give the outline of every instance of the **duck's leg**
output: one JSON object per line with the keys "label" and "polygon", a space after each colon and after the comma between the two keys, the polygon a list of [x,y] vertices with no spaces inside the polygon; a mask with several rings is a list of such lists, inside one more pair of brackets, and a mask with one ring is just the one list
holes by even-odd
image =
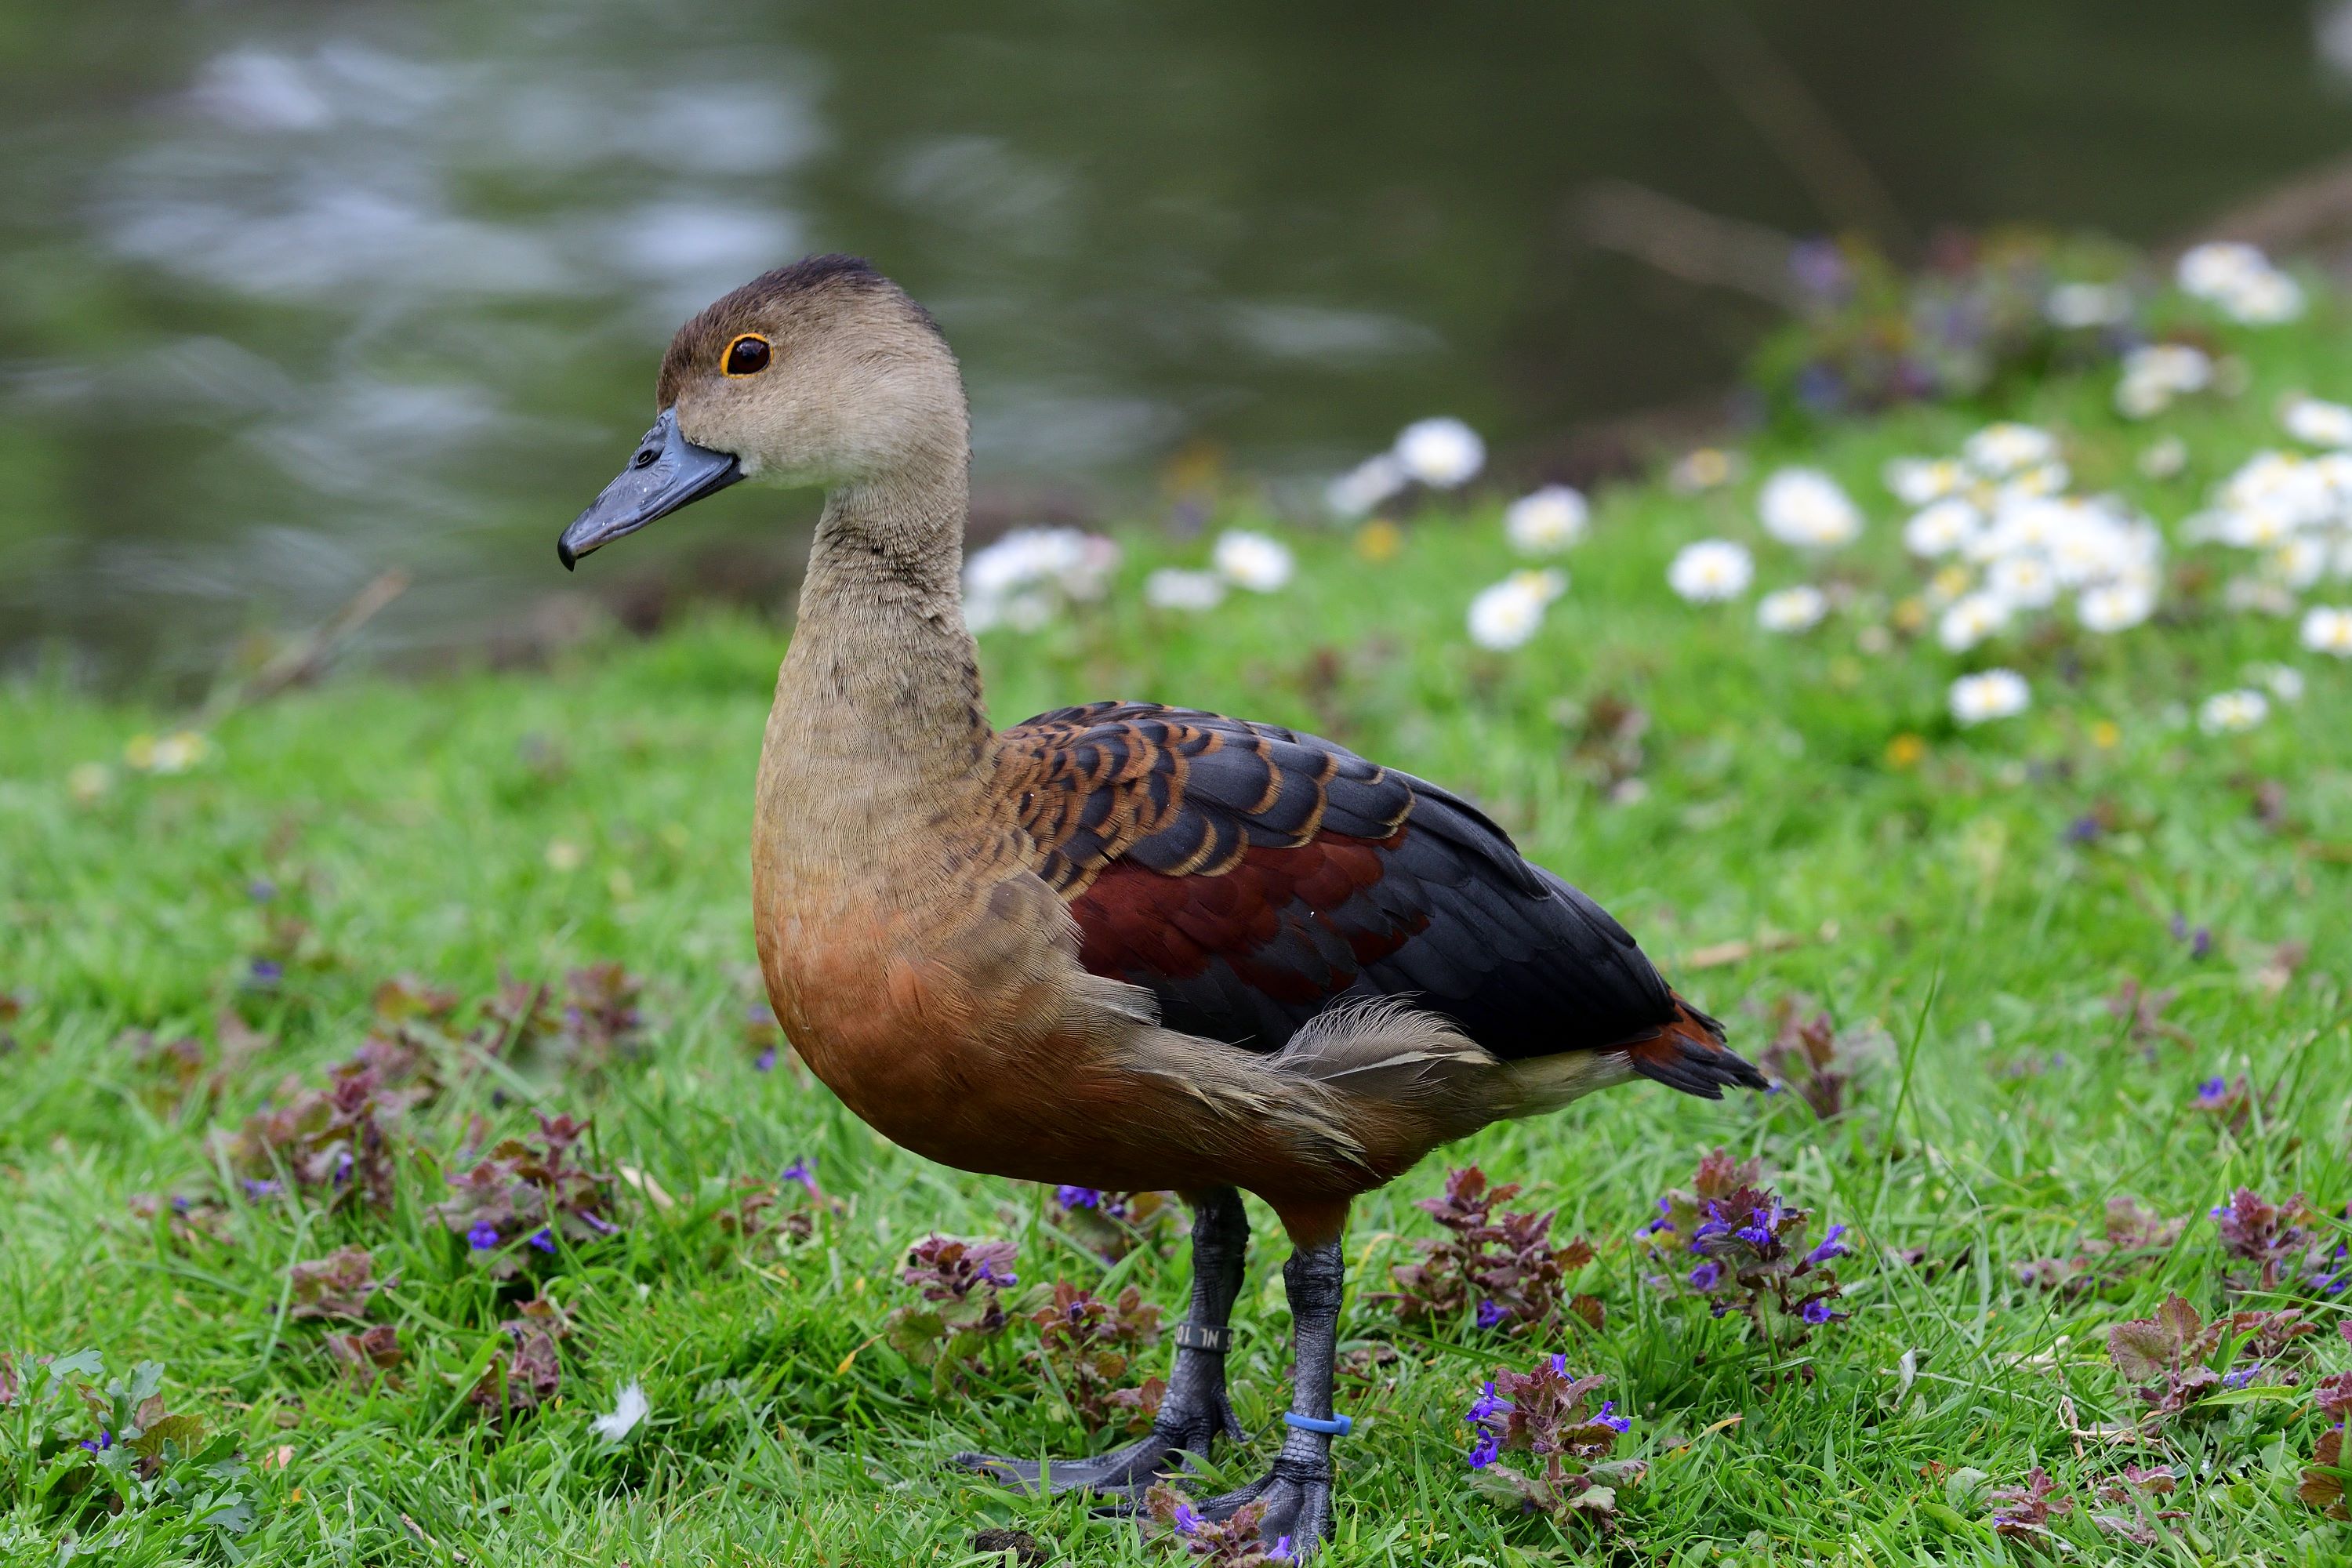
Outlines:
{"label": "duck's leg", "polygon": [[1196,1209],[1192,1231],[1193,1285],[1190,1311],[1172,1334],[1177,1347],[1166,1392],[1150,1432],[1137,1442],[1096,1458],[1042,1462],[973,1453],[959,1454],[952,1461],[1025,1489],[1087,1490],[1138,1497],[1156,1480],[1183,1468],[1186,1455],[1208,1456],[1213,1438],[1243,1436],[1226,1394],[1225,1355],[1231,1342],[1230,1314],[1242,1283],[1248,1225],[1240,1194],[1230,1187],[1191,1195]]}
{"label": "duck's leg", "polygon": [[1286,1542],[1288,1554],[1304,1558],[1329,1537],[1332,1521],[1332,1474],[1329,1455],[1332,1437],[1348,1430],[1348,1419],[1335,1416],[1333,1405],[1337,1329],[1342,1293],[1344,1258],[1339,1237],[1299,1247],[1285,1266],[1284,1275],[1294,1321],[1295,1381],[1284,1445],[1268,1473],[1248,1486],[1202,1502],[1199,1510],[1206,1517],[1223,1521],[1246,1503],[1265,1504],[1259,1532],[1269,1546]]}

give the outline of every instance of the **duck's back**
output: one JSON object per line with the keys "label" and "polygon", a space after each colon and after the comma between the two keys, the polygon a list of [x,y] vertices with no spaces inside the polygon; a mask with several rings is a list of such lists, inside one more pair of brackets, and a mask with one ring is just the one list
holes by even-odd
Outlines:
{"label": "duck's back", "polygon": [[1038,872],[1070,902],[1086,969],[1150,990],[1169,1026],[1255,1052],[1279,1049],[1307,1022],[1339,1004],[1396,998],[1449,1019],[1493,1055],[1510,1060],[1622,1048],[1636,1070],[1698,1094],[1757,1079],[1751,1067],[1720,1048],[1721,1030],[1675,995],[1629,933],[1600,906],[1559,878],[1524,860],[1502,828],[1458,796],[1311,735],[1189,710],[1105,702],[1039,715],[1003,734],[998,790],[1012,798],[1034,845]]}

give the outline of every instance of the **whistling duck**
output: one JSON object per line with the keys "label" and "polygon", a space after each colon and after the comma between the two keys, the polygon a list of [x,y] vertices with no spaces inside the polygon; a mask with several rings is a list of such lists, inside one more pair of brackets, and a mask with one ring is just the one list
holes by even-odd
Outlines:
{"label": "whistling duck", "polygon": [[1264,1536],[1308,1551],[1330,1531],[1334,1352],[1348,1206],[1448,1141],[1639,1076],[1706,1098],[1764,1082],[1712,1019],[1675,995],[1620,923],[1578,889],[1521,857],[1506,833],[1459,796],[1304,732],[1149,702],[1098,702],[992,729],[959,593],[968,498],[969,416],[956,357],[928,311],[860,259],[822,256],[762,276],[715,302],[678,331],[659,368],[656,418],[625,470],[561,536],[563,564],[743,478],[827,489],[764,738],[752,844],[756,943],[773,1008],[806,1065],[870,1126],[917,1153],[962,1169],[1036,1182],[1180,1192],[1193,1205],[1193,1286],[1164,1399],[1150,1436],[1104,1458],[1052,1464],[966,1454],[958,1462],[1021,1486],[1081,1487],[1129,1500],[1237,1428],[1223,1372],[1247,1232],[1241,1190],[1267,1202],[1287,1229],[1297,1369],[1286,1438],[1269,1474],[1201,1508],[1213,1518],[1262,1499]]}

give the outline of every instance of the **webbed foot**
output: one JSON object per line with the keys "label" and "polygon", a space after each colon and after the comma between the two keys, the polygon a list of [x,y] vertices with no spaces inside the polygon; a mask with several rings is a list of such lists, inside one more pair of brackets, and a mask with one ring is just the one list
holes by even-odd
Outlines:
{"label": "webbed foot", "polygon": [[1265,1476],[1241,1489],[1199,1502],[1197,1511],[1206,1518],[1224,1522],[1247,1505],[1257,1504],[1263,1507],[1258,1527],[1261,1541],[1279,1554],[1297,1561],[1306,1559],[1330,1538],[1332,1524],[1332,1477],[1328,1460],[1308,1460],[1286,1452]]}
{"label": "webbed foot", "polygon": [[1194,1458],[1207,1458],[1213,1440],[1221,1436],[1239,1440],[1243,1434],[1229,1405],[1221,1392],[1174,1410],[1164,1403],[1152,1430],[1139,1441],[1094,1458],[1042,1461],[971,1452],[955,1455],[950,1462],[1024,1491],[1057,1493],[1081,1489],[1137,1501],[1154,1483],[1191,1469]]}

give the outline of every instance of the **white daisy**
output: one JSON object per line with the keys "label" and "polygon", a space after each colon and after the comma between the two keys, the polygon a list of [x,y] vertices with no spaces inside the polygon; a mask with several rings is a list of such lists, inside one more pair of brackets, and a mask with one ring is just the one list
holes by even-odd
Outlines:
{"label": "white daisy", "polygon": [[1466,622],[1471,639],[1483,647],[1501,651],[1522,646],[1539,628],[1545,609],[1567,586],[1566,574],[1554,570],[1520,572],[1482,591],[1471,603]]}
{"label": "white daisy", "polygon": [[2152,479],[2162,480],[2176,477],[2186,468],[2189,453],[2185,443],[2179,436],[2168,436],[2152,443],[2139,454],[2136,464],[2143,476]]}
{"label": "white daisy", "polygon": [[2181,290],[2194,297],[2213,300],[2243,287],[2248,281],[2272,270],[2268,258],[2258,247],[2242,242],[2215,241],[2193,246],[2182,253],[2176,265],[2176,279]]}
{"label": "white daisy", "polygon": [[2326,458],[2312,459],[2286,452],[2262,450],[2252,455],[2221,484],[2218,498],[2225,508],[2276,511],[2293,526],[2330,518],[2341,504],[2335,489],[2342,468]]}
{"label": "white daisy", "polygon": [[2242,549],[2269,551],[2276,549],[2293,536],[2294,525],[2284,510],[2267,508],[2225,510],[2212,520],[2211,531],[2221,542]]}
{"label": "white daisy", "polygon": [[2199,726],[2208,733],[2236,732],[2251,730],[2263,721],[2269,714],[2269,701],[2263,692],[2249,688],[2218,693],[2207,699],[2200,707],[2198,716]]}
{"label": "white daisy", "polygon": [[1073,528],[1022,528],[1013,530],[970,555],[965,565],[965,584],[968,594],[983,596],[1000,595],[1020,586],[1045,580],[1077,564],[1084,553],[1084,534]]}
{"label": "white daisy", "polygon": [[1828,609],[1828,599],[1821,589],[1808,584],[1790,587],[1767,594],[1758,602],[1757,623],[1765,630],[1780,633],[1798,633],[1811,629],[1822,620]]}
{"label": "white daisy", "polygon": [[1759,494],[1759,513],[1768,532],[1786,543],[1809,548],[1833,548],[1852,542],[1861,533],[1862,516],[1844,490],[1826,473],[1809,468],[1787,468],[1775,472],[1766,481]]}
{"label": "white daisy", "polygon": [[1727,540],[1705,540],[1684,546],[1668,567],[1667,579],[1674,591],[1687,601],[1701,603],[1727,600],[1743,594],[1753,580],[1753,558],[1745,547]]}
{"label": "white daisy", "polygon": [[2038,554],[2015,554],[1995,561],[1987,571],[1986,590],[2016,609],[2042,609],[2055,602],[2061,585],[2047,559]]}
{"label": "white daisy", "polygon": [[2201,349],[2184,343],[2155,343],[2135,349],[2124,359],[2124,375],[2147,380],[2172,393],[2192,393],[2203,390],[2211,383],[2214,366],[2210,357]]}
{"label": "white daisy", "polygon": [[2271,696],[2284,703],[2294,703],[2301,700],[2305,692],[2305,683],[2302,673],[2294,667],[2281,664],[2259,664],[2247,667],[2245,675],[2266,689]]}
{"label": "white daisy", "polygon": [[2053,462],[2058,456],[2058,444],[2054,436],[2035,426],[2015,422],[1999,422],[1984,428],[1969,437],[1962,447],[1962,458],[1975,472],[1990,478],[2003,478]]}
{"label": "white daisy", "polygon": [[1913,458],[1890,458],[1882,470],[1882,479],[1890,492],[1906,504],[1918,508],[1958,493],[1968,478],[1958,459]]}
{"label": "white daisy", "polygon": [[1051,621],[1066,602],[1100,598],[1121,556],[1118,544],[1107,537],[1067,527],[1016,529],[971,554],[965,566],[965,620],[975,633],[1003,625],[1024,631],[1036,631]]}
{"label": "white daisy", "polygon": [[1324,492],[1325,504],[1335,515],[1349,519],[1364,516],[1402,490],[1411,479],[1401,461],[1391,453],[1382,453],[1364,460],[1358,467],[1330,481]]}
{"label": "white daisy", "polygon": [[2260,248],[2238,242],[2212,242],[2190,247],[2178,261],[2176,279],[2184,292],[2214,303],[2233,319],[2246,324],[2267,324],[2295,319],[2305,306],[2302,288],[2292,278],[2276,268]]}
{"label": "white daisy", "polygon": [[2080,329],[2116,324],[2128,318],[2131,301],[2128,291],[2119,285],[2076,281],[2059,284],[2044,298],[2044,317],[2053,324],[2063,329]]}
{"label": "white daisy", "polygon": [[2290,588],[2299,592],[2315,586],[2327,568],[2330,552],[2326,541],[2307,532],[2285,539],[2265,557],[2268,571]]}
{"label": "white daisy", "polygon": [[2106,506],[2083,502],[2070,508],[2067,520],[2047,544],[2048,560],[2060,583],[2072,588],[2105,581],[2130,571],[2153,566],[2161,557],[2161,533],[2143,520],[2126,521]]}
{"label": "white daisy", "polygon": [[2153,614],[2157,598],[2152,589],[2138,581],[2121,581],[2095,585],[2084,590],[2077,601],[2077,616],[2084,629],[2104,634],[2118,632],[2141,624]]}
{"label": "white daisy", "polygon": [[1948,606],[1938,621],[1938,642],[1949,652],[1964,652],[2008,626],[2012,611],[2009,601],[1987,591],[1966,594]]}
{"label": "white daisy", "polygon": [[1055,619],[1057,606],[1054,595],[1041,588],[1030,587],[1008,595],[998,602],[997,621],[1017,632],[1032,634],[1042,630]]}
{"label": "white daisy", "polygon": [[1969,540],[1963,547],[1968,559],[1984,563],[2017,553],[2046,553],[2067,531],[2075,525],[2080,503],[2039,497],[2009,500],[1999,508],[1989,529]]}
{"label": "white daisy", "polygon": [[2030,705],[2032,692],[2024,678],[2011,669],[1996,668],[1956,679],[1949,689],[1948,704],[1955,720],[1965,726],[2020,714]]}
{"label": "white daisy", "polygon": [[1226,592],[1226,580],[1216,572],[1165,567],[1151,572],[1143,586],[1146,604],[1157,608],[1192,612],[1207,611],[1221,603]]}
{"label": "white daisy", "polygon": [[2302,646],[2310,650],[2352,659],[2352,606],[2315,606],[2307,611],[2301,624],[2299,637]]}
{"label": "white daisy", "polygon": [[2307,396],[2297,396],[2289,400],[2281,410],[2281,423],[2290,436],[2311,446],[2339,448],[2352,447],[2352,406]]}
{"label": "white daisy", "polygon": [[2170,390],[2149,378],[2126,374],[2118,381],[2114,396],[2116,410],[2126,418],[2144,419],[2152,417],[2169,406],[2174,395]]}
{"label": "white daisy", "polygon": [[1903,535],[1905,546],[1914,554],[1927,559],[1938,558],[1964,549],[1981,531],[1983,517],[1973,504],[1957,497],[1948,497],[1927,503],[1906,522]]}
{"label": "white daisy", "polygon": [[1263,533],[1243,530],[1228,530],[1219,536],[1213,550],[1213,563],[1217,572],[1236,585],[1260,594],[1278,591],[1289,582],[1296,567],[1292,552],[1281,542]]}
{"label": "white daisy", "polygon": [[1504,518],[1507,537],[1517,551],[1528,554],[1559,553],[1581,541],[1589,530],[1589,506],[1582,493],[1565,485],[1549,485],[1515,500],[1507,508]]}
{"label": "white daisy", "polygon": [[166,775],[184,773],[210,758],[215,749],[212,742],[201,732],[183,729],[158,737],[136,736],[126,747],[126,760],[133,769]]}
{"label": "white daisy", "polygon": [[1401,432],[1391,451],[1406,475],[1433,489],[1454,489],[1466,482],[1482,468],[1486,453],[1483,440],[1465,423],[1452,417],[1433,417],[1414,422]]}
{"label": "white daisy", "polygon": [[2232,319],[2243,324],[2260,325],[2275,324],[2295,320],[2304,313],[2306,302],[2302,286],[2288,274],[2274,269],[2249,279],[2221,298],[2218,302]]}
{"label": "white daisy", "polygon": [[2070,471],[2063,463],[2053,460],[2021,470],[2001,481],[1995,489],[1995,508],[2026,500],[2055,497],[2064,490],[2071,479]]}
{"label": "white daisy", "polygon": [[1717,447],[1699,447],[1685,454],[1675,462],[1668,473],[1668,486],[1677,493],[1693,494],[1719,488],[1742,477],[1746,469],[1746,458],[1740,452]]}
{"label": "white daisy", "polygon": [[2158,343],[2137,348],[2125,356],[2116,398],[2117,410],[2130,417],[2146,417],[2167,407],[2175,395],[2201,391],[2211,384],[2215,368],[2210,355],[2193,346],[2178,343]]}

